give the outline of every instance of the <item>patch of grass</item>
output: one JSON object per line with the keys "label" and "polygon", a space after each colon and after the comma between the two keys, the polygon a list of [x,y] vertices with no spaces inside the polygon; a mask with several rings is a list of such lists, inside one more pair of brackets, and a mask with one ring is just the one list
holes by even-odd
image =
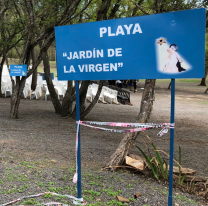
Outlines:
{"label": "patch of grass", "polygon": [[45,198],[49,198],[53,197],[53,194],[47,193],[48,194],[44,194],[43,197]]}
{"label": "patch of grass", "polygon": [[5,173],[6,177],[6,180],[9,181],[13,181],[14,179],[14,175],[12,173],[8,172]]}
{"label": "patch of grass", "polygon": [[32,169],[36,169],[38,168],[30,165],[33,164],[26,161],[23,161],[19,163],[19,167],[26,167]]}
{"label": "patch of grass", "polygon": [[122,191],[120,190],[114,191],[111,189],[112,187],[107,188],[109,189],[105,189],[101,190],[104,192],[109,196],[113,196],[114,197],[122,193]]}
{"label": "patch of grass", "polygon": [[68,179],[68,176],[67,175],[63,175],[62,178],[64,179]]}
{"label": "patch of grass", "polygon": [[29,186],[30,185],[25,185],[23,186],[19,186],[21,187],[17,190],[19,193],[23,193],[25,189],[26,190]]}
{"label": "patch of grass", "polygon": [[106,204],[110,206],[116,206],[114,205],[118,206],[120,206],[124,205],[120,202],[116,200],[112,200],[106,203]]}
{"label": "patch of grass", "polygon": [[45,186],[43,182],[41,182],[37,184],[40,185],[38,186],[45,187]]}
{"label": "patch of grass", "polygon": [[12,194],[17,191],[16,189],[12,189],[6,192],[9,194]]}
{"label": "patch of grass", "polygon": [[23,201],[21,205],[39,205],[39,202],[34,200],[35,199],[27,199],[29,200],[25,200],[24,203]]}
{"label": "patch of grass", "polygon": [[13,170],[13,168],[6,168],[6,170]]}
{"label": "patch of grass", "polygon": [[208,101],[197,101],[197,103],[202,104],[208,104]]}
{"label": "patch of grass", "polygon": [[63,187],[58,187],[57,190],[61,192],[62,190],[63,192]]}
{"label": "patch of grass", "polygon": [[67,169],[67,173],[68,172],[72,174],[75,173],[76,169],[75,167],[71,167]]}
{"label": "patch of grass", "polygon": [[133,202],[137,201],[133,198],[129,197],[128,199]]}
{"label": "patch of grass", "polygon": [[[201,81],[201,79],[176,79],[175,81],[179,83],[198,83],[198,85]],[[157,78],[156,83],[170,83],[171,80],[169,79],[158,79]],[[139,80],[140,84],[142,82],[145,82],[145,80]]]}
{"label": "patch of grass", "polygon": [[50,187],[47,189],[51,192],[57,192],[57,189],[54,187]]}
{"label": "patch of grass", "polygon": [[168,191],[164,190],[163,189],[162,194],[167,195],[168,193]]}
{"label": "patch of grass", "polygon": [[29,179],[24,175],[20,175],[22,174],[16,176],[16,177],[18,181],[28,181]]}
{"label": "patch of grass", "polygon": [[67,198],[64,196],[58,195],[60,196],[56,196],[56,200],[59,201],[60,201],[64,198]]}
{"label": "patch of grass", "polygon": [[[94,183],[93,181],[86,184],[90,185],[94,185],[98,186],[99,184],[95,182]],[[100,181],[100,183],[101,183],[101,182]]]}
{"label": "patch of grass", "polygon": [[176,198],[187,203],[196,204],[198,204],[196,202],[191,200],[186,197],[181,195],[178,195],[174,197]]}
{"label": "patch of grass", "polygon": [[198,83],[198,85],[201,81],[201,79],[176,79],[176,82],[181,83]]}
{"label": "patch of grass", "polygon": [[130,184],[129,185],[128,183],[127,188],[132,188],[134,186]]}
{"label": "patch of grass", "polygon": [[100,196],[100,192],[96,192],[92,190],[84,190],[85,195],[86,194],[89,194],[96,197],[96,196]]}
{"label": "patch of grass", "polygon": [[5,194],[6,192],[6,188],[3,188],[1,192],[0,193],[1,194]]}

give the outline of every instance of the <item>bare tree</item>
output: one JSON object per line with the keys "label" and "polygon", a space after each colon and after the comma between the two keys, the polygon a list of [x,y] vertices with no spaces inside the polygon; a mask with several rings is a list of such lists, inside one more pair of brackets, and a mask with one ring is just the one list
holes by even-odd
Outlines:
{"label": "bare tree", "polygon": [[[16,79],[16,83],[14,87],[11,99],[11,108],[10,115],[14,118],[18,118],[18,111],[20,100],[22,96],[26,78],[30,76],[37,68],[49,47],[53,43],[55,38],[54,31],[54,26],[64,25],[71,21],[72,18],[78,14],[76,14],[77,8],[81,5],[81,1],[79,0],[64,2],[60,0],[59,9],[55,6],[47,6],[48,2],[43,1],[42,4],[35,5],[33,4],[38,2],[31,0],[26,0],[20,1],[18,5],[15,0],[13,0],[13,3],[15,10],[17,16],[24,27],[24,39],[23,41],[24,45],[21,53],[21,57],[18,64],[28,64],[31,57],[31,52],[36,46],[40,46],[39,54],[36,59],[32,69],[28,71],[27,77],[21,77],[23,78],[17,77]],[[51,95],[55,94],[55,90],[51,85],[53,81],[48,81],[48,85],[49,89]],[[61,111],[58,104],[56,104],[56,112],[61,113]],[[54,100],[58,99],[56,95],[54,95]],[[82,8],[79,12],[83,12]],[[46,81],[49,77],[46,77]],[[62,9],[60,8],[62,5]],[[43,61],[47,60],[47,58]],[[38,8],[38,10],[35,9]],[[55,101],[53,102],[59,102]]]}

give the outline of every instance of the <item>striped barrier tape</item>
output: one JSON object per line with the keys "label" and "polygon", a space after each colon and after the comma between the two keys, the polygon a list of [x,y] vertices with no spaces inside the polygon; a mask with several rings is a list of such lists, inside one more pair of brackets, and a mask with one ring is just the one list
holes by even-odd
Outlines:
{"label": "striped barrier tape", "polygon": [[[83,121],[78,121],[77,124],[81,124],[80,125],[89,127],[94,129],[111,132],[120,133],[129,133],[143,131],[158,128],[166,128],[166,129],[170,128],[174,128],[174,124],[166,123],[157,124],[151,123],[144,124],[140,123],[119,123],[105,122],[101,122]],[[102,125],[109,126],[126,127],[135,127],[135,129],[120,130],[114,129],[112,129],[100,127],[91,126],[93,125]],[[163,135],[167,130],[164,130],[164,131]],[[163,133],[160,133],[160,137],[161,135]]]}
{"label": "striped barrier tape", "polygon": [[[163,135],[168,132],[168,128],[172,128],[173,129],[175,125],[174,123],[162,123],[158,124],[154,123],[133,123],[107,122],[88,121],[80,121],[80,120],[75,123],[77,123],[76,140],[76,164],[77,166],[77,153],[78,145],[79,131],[79,127],[80,125],[89,127],[94,129],[111,132],[122,133],[127,133],[143,131],[158,128],[162,128],[162,130],[156,135],[160,137]],[[133,127],[136,129],[119,130],[115,129],[111,129],[100,127],[96,127],[91,125],[111,126],[124,127]],[[73,181],[75,183],[77,183],[77,177],[78,167],[76,166],[76,173],[74,174]]]}
{"label": "striped barrier tape", "polygon": [[158,125],[168,126],[166,127],[170,126],[170,128],[174,128],[174,122],[173,124],[169,123],[158,123],[160,124],[152,123],[123,123],[117,122],[119,123],[113,122],[104,122],[90,121],[77,121],[77,123],[79,122],[79,124],[88,124],[95,125],[110,126],[127,127],[137,127],[142,128],[155,126],[156,129]]}
{"label": "striped barrier tape", "polygon": [[[39,197],[44,195],[47,194],[51,194],[57,196],[64,196],[68,198],[73,199],[73,203],[76,205],[86,205],[86,203],[82,200],[84,199],[80,199],[69,195],[64,195],[51,192],[44,192],[46,193],[42,193],[35,195],[25,196],[14,200],[10,202],[0,205],[1,206],[5,206],[15,203],[24,199],[31,198]],[[53,205],[52,203],[44,203],[41,205]],[[58,204],[61,206],[67,206],[61,203]],[[57,203],[54,203],[54,206],[56,204],[57,206]]]}

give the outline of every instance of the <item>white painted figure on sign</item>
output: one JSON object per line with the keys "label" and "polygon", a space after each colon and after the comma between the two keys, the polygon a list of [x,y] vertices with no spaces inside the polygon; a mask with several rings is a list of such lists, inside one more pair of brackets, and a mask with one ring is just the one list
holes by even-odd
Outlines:
{"label": "white painted figure on sign", "polygon": [[163,70],[164,72],[171,73],[176,73],[184,71],[185,71],[187,70],[183,68],[182,69],[181,64],[183,61],[179,54],[177,52],[178,48],[176,44],[171,44],[169,48],[168,47],[167,51],[169,54],[167,59],[166,62],[165,68]]}
{"label": "white painted figure on sign", "polygon": [[[192,69],[192,65],[187,61],[186,56],[183,56],[180,52],[179,54],[178,45],[169,43],[168,39],[164,38],[165,37],[161,37],[157,39],[156,40],[156,52],[157,66],[157,70],[162,73],[169,75],[176,73],[174,74],[180,74],[181,72],[183,73],[191,70]],[[183,54],[186,55],[185,51],[185,47],[183,50]]]}

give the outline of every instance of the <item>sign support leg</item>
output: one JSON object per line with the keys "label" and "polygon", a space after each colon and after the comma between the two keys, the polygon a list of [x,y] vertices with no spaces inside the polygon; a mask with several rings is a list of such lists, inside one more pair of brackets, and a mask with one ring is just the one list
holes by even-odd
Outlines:
{"label": "sign support leg", "polygon": [[[168,206],[172,206],[173,202],[173,170],[173,164],[174,146],[174,128],[171,128],[170,131],[170,148],[169,171],[169,193],[168,202]],[[170,119],[172,125],[173,124],[175,123],[175,79],[171,79],[171,121]]]}
{"label": "sign support leg", "polygon": [[[78,195],[78,199],[81,199],[82,198],[81,183],[81,155],[80,138],[80,128],[79,126],[78,136],[78,140],[77,157],[77,183]],[[78,122],[80,119],[80,109],[79,88],[79,81],[76,81],[76,121]],[[76,125],[78,130],[78,123]]]}

